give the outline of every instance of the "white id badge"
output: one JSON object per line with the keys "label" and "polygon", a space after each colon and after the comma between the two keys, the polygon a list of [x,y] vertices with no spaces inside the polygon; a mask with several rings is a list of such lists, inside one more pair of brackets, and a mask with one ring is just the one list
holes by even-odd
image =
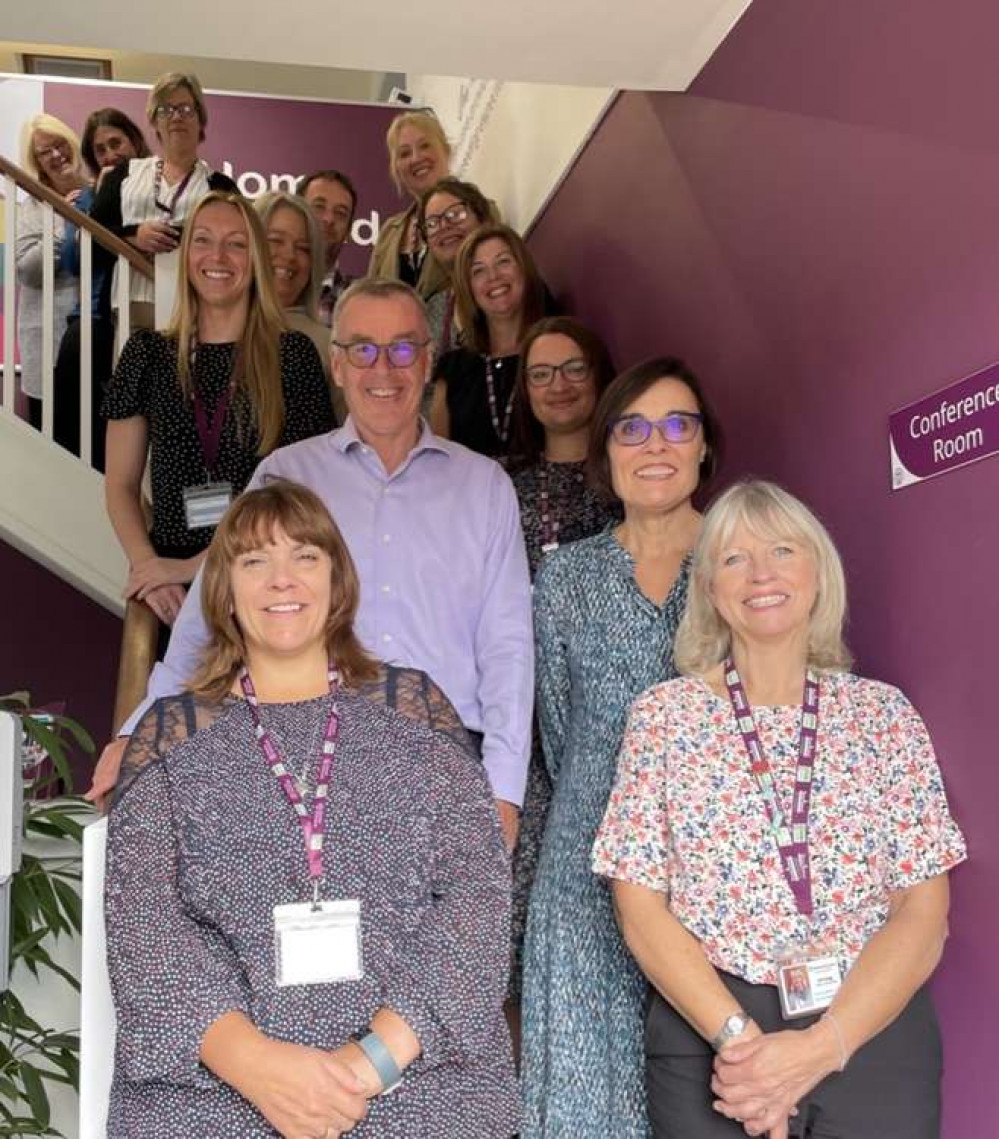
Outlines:
{"label": "white id badge", "polygon": [[838,958],[834,955],[810,956],[805,953],[794,955],[790,954],[778,963],[778,986],[783,1017],[789,1019],[815,1014],[829,1007],[841,986],[843,977]]}
{"label": "white id badge", "polygon": [[274,916],[276,984],[280,987],[361,980],[363,973],[359,899],[318,902],[318,909],[310,902],[274,906]]}
{"label": "white id badge", "polygon": [[184,488],[183,495],[186,523],[189,530],[209,527],[213,528],[218,525],[232,501],[232,486],[227,481]]}

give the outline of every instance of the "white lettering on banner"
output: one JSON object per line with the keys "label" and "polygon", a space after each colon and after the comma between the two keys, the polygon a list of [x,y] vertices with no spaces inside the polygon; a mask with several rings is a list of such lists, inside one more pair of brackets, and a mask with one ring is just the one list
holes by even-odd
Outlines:
{"label": "white lettering on banner", "polygon": [[[942,400],[938,408],[928,414],[912,416],[909,423],[910,436],[914,439],[929,435],[963,418],[968,418],[989,408],[999,405],[999,384],[995,384],[955,402]],[[937,446],[941,441],[934,440],[934,453],[936,458]],[[970,437],[974,435],[975,431],[967,433]],[[963,453],[958,450],[955,454]]]}
{"label": "white lettering on banner", "polygon": [[952,439],[933,439],[933,456],[935,461],[947,460],[984,446],[984,434],[981,428],[976,428]]}
{"label": "white lettering on banner", "polygon": [[[269,191],[281,191],[294,194],[298,184],[304,176],[287,173],[273,173],[269,176],[253,171],[245,171],[237,175],[231,162],[224,160],[222,164],[222,173],[234,180],[240,193],[251,200],[256,198]],[[380,228],[380,213],[376,210],[372,210],[369,216],[357,216],[352,224],[350,235],[351,243],[360,246],[372,246],[376,244]]]}

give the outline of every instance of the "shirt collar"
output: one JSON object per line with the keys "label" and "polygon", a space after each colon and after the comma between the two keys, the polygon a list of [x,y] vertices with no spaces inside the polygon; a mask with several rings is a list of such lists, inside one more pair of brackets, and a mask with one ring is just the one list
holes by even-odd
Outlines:
{"label": "shirt collar", "polygon": [[[450,456],[452,452],[452,444],[447,440],[437,436],[432,432],[426,420],[421,417],[420,421],[421,427],[420,434],[415,445],[407,457],[407,463],[416,455],[426,451],[437,451]],[[365,445],[358,433],[352,415],[348,415],[343,425],[332,433],[333,444],[343,453]]]}

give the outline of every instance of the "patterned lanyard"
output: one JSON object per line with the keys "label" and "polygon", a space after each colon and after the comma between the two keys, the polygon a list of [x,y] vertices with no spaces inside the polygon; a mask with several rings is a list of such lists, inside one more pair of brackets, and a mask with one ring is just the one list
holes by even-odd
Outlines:
{"label": "patterned lanyard", "polygon": [[506,404],[502,424],[499,417],[493,370],[493,361],[491,357],[485,356],[487,394],[491,421],[496,435],[501,446],[505,447],[508,439],[516,387],[512,387]]}
{"label": "patterned lanyard", "polygon": [[730,656],[724,663],[724,676],[737,723],[750,763],[750,768],[762,797],[777,844],[783,873],[793,894],[798,913],[811,916],[813,905],[808,838],[808,828],[819,711],[819,682],[810,669],[805,678],[802,702],[798,760],[796,768],[790,825],[781,809],[772,769],[764,753],[748,698],[733,660]]}
{"label": "patterned lanyard", "polygon": [[255,725],[255,734],[266,762],[277,779],[286,798],[295,811],[305,842],[309,873],[313,888],[313,904],[318,905],[319,884],[323,871],[323,847],[328,789],[332,773],[339,723],[336,695],[340,686],[340,675],[332,661],[328,669],[329,690],[334,699],[326,727],[313,803],[313,811],[310,817],[295,781],[289,772],[276,746],[261,722],[257,697],[248,670],[244,667],[239,675],[240,683]]}
{"label": "patterned lanyard", "polygon": [[[547,554],[559,548],[559,533],[560,523],[557,506],[557,498],[550,488],[550,465],[547,459],[543,456],[538,468],[539,498],[539,509],[541,536],[541,553]],[[574,478],[578,484],[584,480],[581,472],[576,472]]]}
{"label": "patterned lanyard", "polygon": [[164,164],[162,159],[158,159],[155,166],[154,189],[154,203],[157,209],[165,213],[170,221],[174,219],[174,214],[179,201],[186,189],[194,174],[197,167],[197,163],[189,170],[177,187],[170,202],[167,203],[161,200],[163,186]]}

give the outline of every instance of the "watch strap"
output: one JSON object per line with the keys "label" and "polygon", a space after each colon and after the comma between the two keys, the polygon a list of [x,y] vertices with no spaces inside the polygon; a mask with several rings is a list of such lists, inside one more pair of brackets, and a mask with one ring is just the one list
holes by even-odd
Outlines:
{"label": "watch strap", "polygon": [[730,1015],[723,1023],[720,1030],[710,1042],[711,1047],[715,1052],[719,1052],[723,1046],[743,1033],[750,1023],[751,1019],[744,1011],[740,1010]]}
{"label": "watch strap", "polygon": [[395,1090],[402,1080],[402,1071],[396,1063],[387,1047],[378,1035],[370,1030],[365,1036],[357,1038],[356,1042],[375,1069],[383,1085],[381,1095],[387,1094]]}

